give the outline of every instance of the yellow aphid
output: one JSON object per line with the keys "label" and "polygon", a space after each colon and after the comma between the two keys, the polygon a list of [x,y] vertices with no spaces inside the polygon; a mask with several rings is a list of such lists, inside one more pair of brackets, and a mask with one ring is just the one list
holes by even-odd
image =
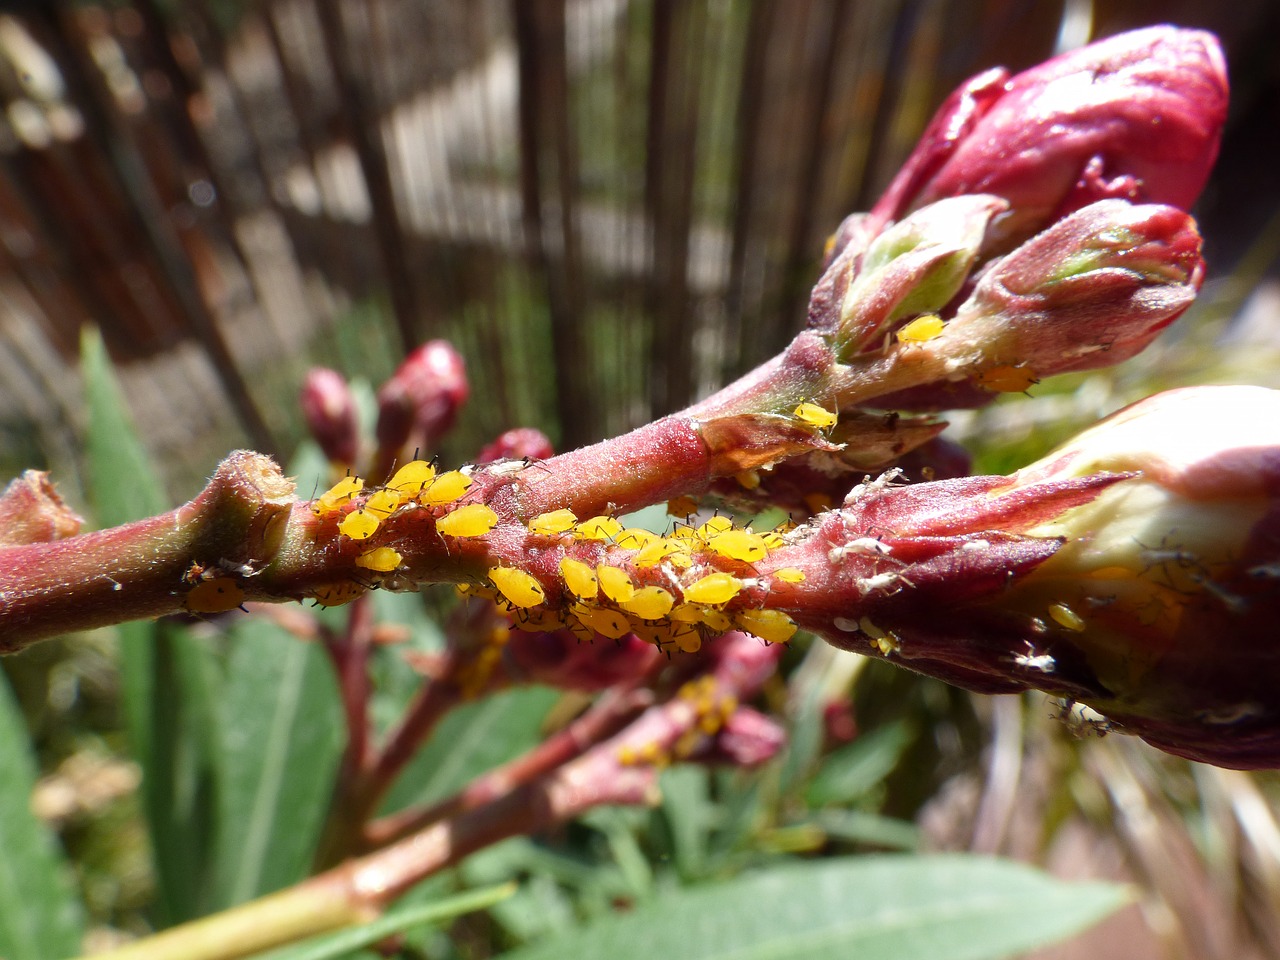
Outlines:
{"label": "yellow aphid", "polygon": [[980,372],[974,379],[980,387],[994,392],[1009,393],[1024,392],[1039,381],[1034,370],[1028,367],[1008,365],[999,365]]}
{"label": "yellow aphid", "polygon": [[733,530],[733,522],[729,517],[717,516],[708,520],[695,530],[694,535],[697,539],[706,541],[715,536]]}
{"label": "yellow aphid", "polygon": [[937,315],[924,315],[914,319],[902,327],[896,334],[899,343],[922,343],[933,339],[941,335],[945,327],[943,320]]}
{"label": "yellow aphid", "polygon": [[472,478],[459,471],[449,471],[436,477],[422,491],[418,498],[421,503],[430,506],[438,506],[454,502],[465,494],[472,484]]}
{"label": "yellow aphid", "polygon": [[543,536],[552,536],[563,533],[573,528],[577,522],[577,518],[573,511],[568,509],[562,509],[541,514],[528,522],[528,529],[530,533]]}
{"label": "yellow aphid", "polygon": [[671,555],[684,550],[684,545],[669,539],[656,539],[644,545],[637,553],[634,558],[635,565],[640,568],[647,568],[656,566],[664,559]]}
{"label": "yellow aphid", "polygon": [[488,573],[490,579],[505,598],[517,607],[524,608],[536,606],[544,602],[546,598],[543,587],[537,579],[525,571],[514,568],[497,566],[490,569]]}
{"label": "yellow aphid", "polygon": [[436,523],[437,530],[444,535],[461,538],[483,536],[493,529],[498,519],[496,513],[486,505],[473,503],[463,506],[440,518]]}
{"label": "yellow aphid", "polygon": [[579,599],[586,600],[596,599],[599,588],[595,570],[587,564],[565,556],[560,563],[560,571],[569,592]]}
{"label": "yellow aphid", "polygon": [[399,491],[388,488],[376,492],[369,497],[361,509],[383,520],[394,512],[404,498]]}
{"label": "yellow aphid", "polygon": [[632,632],[641,639],[656,646],[660,647],[672,641],[672,635],[673,625],[666,622],[647,622],[643,618],[632,622]]}
{"label": "yellow aphid", "polygon": [[618,639],[631,632],[630,622],[624,614],[616,610],[589,607],[581,603],[576,603],[569,609],[573,616],[582,624],[594,632],[610,639]]}
{"label": "yellow aphid", "polygon": [[750,490],[754,490],[759,488],[761,482],[759,472],[754,469],[742,471],[734,475],[734,478],[743,489]]}
{"label": "yellow aphid", "polygon": [[327,491],[318,497],[313,507],[314,511],[322,516],[336,512],[362,490],[364,481],[361,477],[348,476],[341,479]]}
{"label": "yellow aphid", "polygon": [[673,608],[674,599],[671,593],[657,586],[648,586],[637,589],[629,600],[619,601],[619,605],[628,612],[645,620],[658,620],[667,616]]}
{"label": "yellow aphid", "polygon": [[691,654],[699,651],[702,642],[701,637],[693,627],[690,627],[686,630],[678,633],[673,630],[673,641],[677,648],[682,652]]}
{"label": "yellow aphid", "polygon": [[657,540],[658,536],[649,530],[634,527],[622,530],[614,540],[617,545],[626,549],[638,549]]}
{"label": "yellow aphid", "polygon": [[211,579],[201,580],[184,595],[183,600],[185,609],[192,613],[209,614],[226,612],[239,607],[246,597],[245,592],[232,577],[218,577]]}
{"label": "yellow aphid", "polygon": [[1050,604],[1048,611],[1050,618],[1065,629],[1074,632],[1082,632],[1086,626],[1085,620],[1063,603]]}
{"label": "yellow aphid", "polygon": [[722,633],[728,630],[732,625],[728,616],[718,609],[689,603],[684,603],[671,610],[669,617],[673,622],[703,625],[718,633]]}
{"label": "yellow aphid", "polygon": [[668,514],[675,517],[689,517],[698,510],[698,502],[692,496],[679,496],[668,501],[666,508]]}
{"label": "yellow aphid", "polygon": [[354,540],[363,540],[371,536],[378,528],[380,524],[379,518],[362,510],[355,510],[347,515],[338,525],[339,531],[344,535]]}
{"label": "yellow aphid", "polygon": [[722,556],[749,563],[758,562],[766,557],[769,549],[764,537],[745,530],[732,530],[710,537],[707,542],[709,549]]}
{"label": "yellow aphid", "polygon": [[665,562],[678,569],[683,570],[687,569],[693,565],[693,559],[691,553],[687,551],[677,551],[672,553],[666,558]]}
{"label": "yellow aphid", "polygon": [[619,568],[601,564],[596,567],[596,573],[601,591],[611,600],[621,603],[632,599],[636,592],[635,586],[627,573]]}
{"label": "yellow aphid", "polygon": [[393,548],[384,546],[367,551],[355,559],[356,565],[377,572],[390,572],[395,570],[400,566],[402,555]]}
{"label": "yellow aphid", "polygon": [[792,567],[785,567],[774,571],[772,575],[775,579],[791,584],[797,584],[805,581],[806,577],[805,573],[798,568]]}
{"label": "yellow aphid", "polygon": [[781,611],[766,609],[749,609],[740,611],[735,616],[736,623],[743,630],[769,642],[783,643],[791,639],[797,628],[787,615]]}
{"label": "yellow aphid", "polygon": [[513,613],[514,620],[521,629],[530,632],[549,632],[564,628],[567,624],[561,612],[546,609],[518,608]]}
{"label": "yellow aphid", "polygon": [[807,424],[820,430],[825,430],[835,425],[838,419],[837,414],[816,404],[806,402],[798,405],[793,412],[795,418]]}
{"label": "yellow aphid", "polygon": [[582,540],[610,540],[622,531],[622,526],[615,518],[605,515],[597,515],[579,523],[575,529],[575,537]]}
{"label": "yellow aphid", "polygon": [[726,603],[738,594],[742,588],[742,582],[728,573],[718,572],[705,576],[683,589],[684,599],[689,603],[720,604]]}
{"label": "yellow aphid", "polygon": [[413,460],[398,469],[386,485],[390,489],[397,491],[408,497],[414,497],[421,493],[426,486],[432,482],[435,477],[435,468],[431,463],[421,460]]}
{"label": "yellow aphid", "polygon": [[367,588],[353,581],[347,581],[330,584],[315,588],[312,593],[312,597],[317,605],[328,607],[340,606],[351,602],[365,593]]}

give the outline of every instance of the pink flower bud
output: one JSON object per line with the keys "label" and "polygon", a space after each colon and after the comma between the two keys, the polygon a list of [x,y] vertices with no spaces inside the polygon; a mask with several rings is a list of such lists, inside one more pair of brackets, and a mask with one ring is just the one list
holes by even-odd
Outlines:
{"label": "pink flower bud", "polygon": [[1039,231],[1063,215],[1105,197],[1189,207],[1197,199],[1215,159],[1226,114],[1228,90],[1225,66],[1216,38],[1205,32],[1159,26],[1120,34],[1057,57],[1009,79],[1005,70],[990,70],[974,78],[951,95],[932,120],[911,157],[872,212],[873,228],[942,198],[975,193],[995,194],[1010,202],[1010,212],[999,226],[1004,250]]}
{"label": "pink flower bud", "polygon": [[463,358],[453,346],[442,340],[433,340],[413,351],[378,392],[378,417],[376,431],[380,454],[379,460],[395,458],[416,448],[423,451],[432,448],[452,426],[459,410],[468,397],[469,387]]}
{"label": "pink flower bud", "polygon": [[475,460],[479,465],[507,459],[518,460],[540,460],[547,459],[554,455],[554,449],[549,439],[539,430],[532,428],[515,428],[505,432],[492,442],[484,447]]}
{"label": "pink flower bud", "polygon": [[989,267],[974,290],[939,336],[921,345],[925,354],[946,358],[948,381],[970,378],[999,391],[1001,384],[990,380],[994,371],[1019,369],[1031,380],[1052,374],[1116,364],[1136,354],[1193,302],[1204,274],[1200,238],[1192,218],[1175,208],[1106,200],[1091,205],[1062,220]]}
{"label": "pink flower bud", "polygon": [[345,378],[339,372],[326,368],[312,368],[306,375],[300,393],[300,404],[310,433],[330,461],[346,465],[354,463],[359,447],[359,432],[354,398]]}

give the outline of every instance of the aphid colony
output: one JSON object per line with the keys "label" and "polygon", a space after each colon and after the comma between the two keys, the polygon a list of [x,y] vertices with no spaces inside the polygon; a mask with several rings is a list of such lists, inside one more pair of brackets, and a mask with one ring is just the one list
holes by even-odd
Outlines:
{"label": "aphid colony", "polygon": [[[619,520],[606,514],[581,520],[569,509],[559,509],[535,516],[525,524],[530,537],[566,548],[578,543],[595,549],[561,557],[558,567],[560,595],[548,603],[547,590],[538,578],[516,567],[494,566],[488,572],[488,584],[462,586],[464,593],[492,598],[523,629],[538,632],[566,628],[587,642],[599,635],[616,640],[632,632],[657,645],[693,653],[706,639],[736,627],[770,642],[786,642],[797,629],[785,612],[763,608],[725,610],[743,590],[760,584],[793,584],[803,581],[805,573],[792,567],[774,571],[768,578],[740,577],[709,566],[721,558],[748,565],[760,562],[782,543],[783,527],[760,535],[718,515],[699,526],[680,524],[666,537],[638,528],[624,528]],[[391,514],[409,504],[447,509],[436,516],[436,531],[446,539],[481,537],[495,528],[499,517],[486,505],[475,503],[452,507],[468,490],[472,479],[460,470],[438,474],[430,463],[414,461],[399,469],[386,485],[365,496],[363,479],[346,476],[317,499],[312,509],[320,516],[342,515],[337,531],[352,540],[368,540]],[[356,564],[374,574],[395,572],[403,557],[391,546],[378,546],[358,555]],[[348,602],[361,592],[337,584],[314,591],[316,601],[326,606]],[[694,504],[682,498],[668,509],[692,512]],[[636,582],[632,575],[657,582]]]}
{"label": "aphid colony", "polygon": [[[729,518],[716,516],[700,526],[678,525],[665,537],[640,528],[625,528],[612,516],[596,516],[580,522],[570,510],[562,509],[536,516],[525,525],[534,538],[545,538],[566,547],[574,543],[597,544],[600,549],[576,557],[564,554],[557,565],[563,590],[558,602],[549,602],[542,582],[528,572],[514,567],[495,566],[488,571],[490,585],[461,587],[464,593],[490,597],[511,615],[517,627],[532,631],[569,630],[586,642],[597,634],[614,640],[631,633],[661,647],[694,653],[707,638],[738,628],[769,642],[786,642],[797,628],[783,611],[755,607],[729,611],[725,608],[747,588],[766,582],[759,578],[743,578],[709,567],[721,557],[748,565],[763,560],[783,542],[781,529],[761,534],[735,527]],[[806,576],[798,568],[781,568],[767,577],[768,585],[800,583]],[[628,551],[627,557],[610,557],[614,550]],[[674,512],[687,505],[674,502],[668,508]]]}

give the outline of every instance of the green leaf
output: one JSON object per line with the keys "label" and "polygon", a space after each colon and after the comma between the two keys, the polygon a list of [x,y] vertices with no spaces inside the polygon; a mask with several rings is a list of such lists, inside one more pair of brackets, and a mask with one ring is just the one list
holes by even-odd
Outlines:
{"label": "green leaf", "polygon": [[231,632],[227,675],[220,705],[216,904],[228,907],[295,882],[307,875],[317,839],[331,797],[333,777],[342,750],[342,716],[334,677],[320,644],[304,642],[272,624],[257,619],[239,625]]}
{"label": "green leaf", "polygon": [[520,755],[542,740],[541,722],[559,695],[555,690],[543,687],[528,687],[502,693],[452,711],[442,722],[427,746],[421,750],[399,779],[385,806],[385,810],[394,811],[414,803],[426,803],[447,797],[478,775]]}
{"label": "green leaf", "polygon": [[67,879],[67,866],[50,831],[30,812],[29,799],[37,775],[23,718],[15,704],[7,681],[0,677],[0,768],[5,774],[0,780],[0,891],[0,955],[10,960],[41,960],[78,953],[82,931],[82,916]]}
{"label": "green leaf", "polygon": [[[208,743],[214,726],[211,705],[216,700],[217,668],[209,654],[187,631],[171,623],[131,623],[119,627],[122,700],[130,747],[143,772],[142,801],[151,836],[157,883],[156,923],[163,927],[198,915],[202,909],[212,835],[212,754]],[[82,337],[82,368],[90,422],[86,446],[90,498],[99,524],[110,527],[164,511],[167,500],[136,431],[98,332],[88,328]]]}
{"label": "green leaf", "polygon": [[661,776],[662,814],[668,829],[674,864],[681,878],[687,882],[704,874],[713,809],[709,794],[708,772],[705,768],[692,765],[682,765],[666,769]]}
{"label": "green leaf", "polygon": [[512,895],[516,889],[515,884],[504,884],[499,886],[467,892],[431,903],[395,910],[365,925],[316,938],[295,946],[260,955],[258,960],[332,960],[418,926],[437,923],[468,913],[488,908]]}
{"label": "green leaf", "polygon": [[670,891],[623,915],[613,915],[572,933],[506,955],[504,960],[558,960],[565,957],[607,957],[611,960],[650,960],[658,956],[677,956],[684,960],[938,960],[997,960],[1064,938],[1096,922],[1126,902],[1125,889],[1101,883],[1064,883],[1022,864],[974,857],[945,855],[929,857],[862,857],[789,864],[722,884]]}
{"label": "green leaf", "polygon": [[808,787],[806,798],[809,805],[816,806],[851,802],[863,796],[893,771],[916,734],[906,722],[896,722],[870,731],[833,753],[826,759]]}

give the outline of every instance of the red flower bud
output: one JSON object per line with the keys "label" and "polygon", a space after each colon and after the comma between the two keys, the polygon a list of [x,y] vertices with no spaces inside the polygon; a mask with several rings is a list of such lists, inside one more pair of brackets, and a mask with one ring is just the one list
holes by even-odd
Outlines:
{"label": "red flower bud", "polygon": [[999,226],[1003,250],[1039,231],[1063,215],[1102,198],[1122,198],[1189,208],[1203,187],[1215,158],[1226,113],[1228,90],[1225,66],[1216,38],[1205,32],[1159,26],[1120,34],[1057,57],[1011,78],[1002,68],[981,73],[952,94],[936,114],[910,158],[872,212],[873,229],[938,199],[972,193],[992,193],[1009,201],[1011,211]]}
{"label": "red flower bud", "polygon": [[785,746],[787,739],[785,728],[773,718],[752,708],[740,706],[725,719],[724,724],[704,749],[693,754],[690,759],[713,764],[725,764],[750,768],[758,766],[772,759]]}
{"label": "red flower bud", "polygon": [[484,447],[476,459],[476,463],[484,464],[506,459],[521,460],[540,460],[547,459],[554,455],[554,449],[549,439],[539,430],[532,428],[515,428],[505,432],[492,442]]}
{"label": "red flower bud", "polygon": [[300,391],[300,404],[309,431],[330,461],[346,465],[352,465],[358,456],[359,432],[354,398],[346,380],[339,372],[326,368],[313,368],[307,373]]}
{"label": "red flower bud", "polygon": [[380,454],[379,461],[395,459],[405,452],[431,449],[452,426],[459,410],[468,397],[469,387],[463,358],[453,346],[441,339],[426,343],[411,353],[378,392],[378,417],[376,431]]}

